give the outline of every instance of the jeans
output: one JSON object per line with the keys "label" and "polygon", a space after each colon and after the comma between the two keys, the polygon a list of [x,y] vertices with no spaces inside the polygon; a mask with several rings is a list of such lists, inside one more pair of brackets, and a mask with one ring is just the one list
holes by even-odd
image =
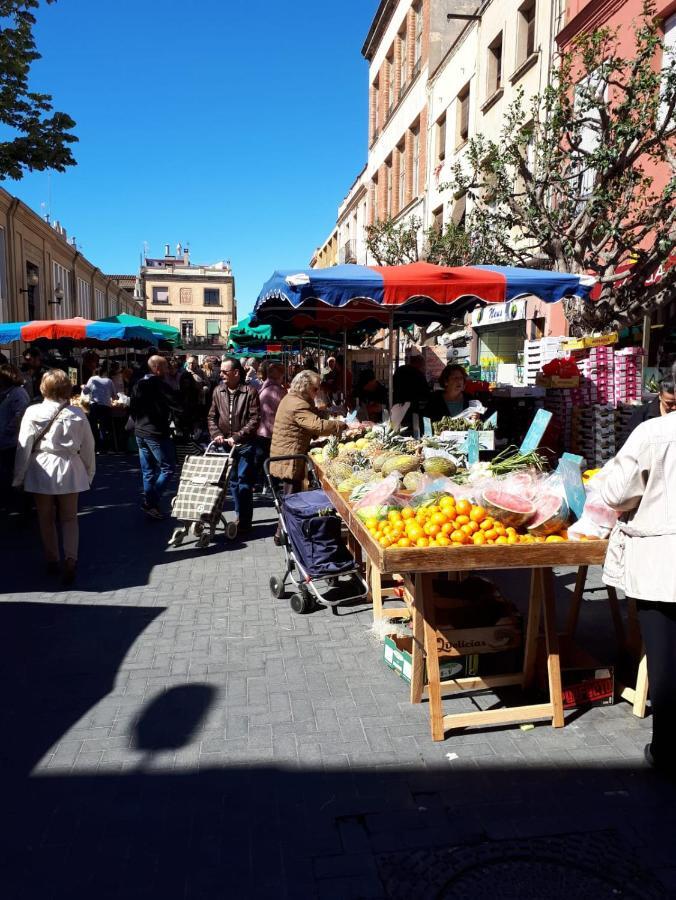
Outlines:
{"label": "jeans", "polygon": [[176,467],[176,456],[174,444],[170,438],[155,439],[136,436],[139,453],[145,499],[146,504],[151,508],[159,509],[159,505],[162,494],[169,481],[173,475]]}
{"label": "jeans", "polygon": [[263,467],[264,461],[268,458],[270,454],[271,438],[267,438],[262,436],[256,436],[255,441],[255,455],[256,477],[256,483],[260,485],[264,488],[268,485],[264,473]]}
{"label": "jeans", "polygon": [[89,419],[95,440],[96,450],[101,451],[109,451],[112,439],[112,408],[99,403],[92,403],[90,408]]}
{"label": "jeans", "polygon": [[240,528],[248,528],[252,525],[253,511],[253,491],[256,475],[256,448],[254,444],[246,443],[235,447],[235,457],[230,482],[231,494]]}

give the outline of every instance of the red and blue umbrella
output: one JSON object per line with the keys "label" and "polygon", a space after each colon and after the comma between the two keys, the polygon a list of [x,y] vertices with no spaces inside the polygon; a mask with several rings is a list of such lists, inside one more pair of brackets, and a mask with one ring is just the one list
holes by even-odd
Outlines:
{"label": "red and blue umbrella", "polygon": [[443,267],[425,263],[388,267],[368,267],[349,264],[322,269],[277,270],[263,287],[255,305],[252,318],[255,324],[277,321],[291,322],[297,328],[319,327],[333,332],[358,324],[376,327],[392,324],[423,324],[450,316],[457,318],[478,302],[489,304],[503,303],[531,295],[551,304],[567,297],[587,298],[595,281],[587,276],[512,267],[489,266]]}
{"label": "red and blue umbrella", "polygon": [[150,327],[115,322],[93,321],[78,317],[69,319],[47,320],[38,320],[26,322],[0,323],[0,346],[19,340],[29,343],[42,339],[53,341],[66,340],[93,347],[106,345],[138,343],[143,344],[157,343],[165,338],[161,332],[153,332]]}

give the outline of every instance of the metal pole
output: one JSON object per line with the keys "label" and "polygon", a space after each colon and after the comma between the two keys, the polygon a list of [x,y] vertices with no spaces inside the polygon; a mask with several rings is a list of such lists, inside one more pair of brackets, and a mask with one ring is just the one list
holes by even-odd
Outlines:
{"label": "metal pole", "polygon": [[643,332],[642,345],[645,356],[644,363],[647,367],[649,361],[648,357],[650,345],[651,327],[651,315],[644,315],[643,320]]}
{"label": "metal pole", "polygon": [[391,410],[394,402],[393,397],[393,380],[395,356],[395,352],[398,358],[398,340],[397,343],[397,349],[395,350],[395,340],[394,317],[393,311],[390,315],[389,330],[390,328],[389,341],[390,346],[389,351],[389,364],[388,368],[389,374],[388,381],[389,403],[389,409]]}
{"label": "metal pole", "polygon": [[347,408],[347,335],[347,331],[345,327],[343,338],[343,394],[344,402]]}

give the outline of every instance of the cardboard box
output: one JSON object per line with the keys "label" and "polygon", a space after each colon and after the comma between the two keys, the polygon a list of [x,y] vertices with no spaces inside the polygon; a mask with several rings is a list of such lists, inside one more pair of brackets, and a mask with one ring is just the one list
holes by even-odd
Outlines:
{"label": "cardboard box", "polygon": [[445,627],[437,628],[437,645],[439,653],[453,657],[463,656],[475,654],[494,653],[517,649],[522,645],[523,629],[523,620],[519,614],[512,614],[501,618],[495,625],[476,628],[457,628]]}
{"label": "cardboard box", "polygon": [[[412,654],[413,638],[393,635],[387,635],[384,640],[383,657],[385,664],[399,674],[410,685],[412,674]],[[442,681],[473,676],[477,675],[479,670],[479,658],[477,654],[473,654],[452,659],[440,659],[440,672]],[[425,673],[425,683],[427,683],[427,674]]]}
{"label": "cardboard box", "polygon": [[547,388],[555,388],[559,389],[572,388],[578,388],[580,384],[580,380],[579,376],[568,378],[563,378],[556,376],[548,376],[538,373],[536,377],[536,385]]}

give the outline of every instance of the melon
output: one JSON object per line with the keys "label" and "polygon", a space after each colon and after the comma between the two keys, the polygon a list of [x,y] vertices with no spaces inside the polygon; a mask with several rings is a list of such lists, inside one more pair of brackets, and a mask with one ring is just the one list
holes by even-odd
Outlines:
{"label": "melon", "polygon": [[547,494],[537,499],[537,506],[535,515],[528,525],[528,532],[534,536],[545,537],[555,534],[565,528],[569,521],[569,509],[565,499],[555,494]]}
{"label": "melon", "polygon": [[396,471],[403,475],[407,474],[418,469],[420,463],[418,457],[406,454],[401,454],[388,458],[381,468],[383,475],[387,477],[392,473]]}
{"label": "melon", "polygon": [[484,490],[482,497],[482,504],[490,515],[502,522],[507,527],[519,528],[531,520],[536,513],[536,508],[531,502],[499,487],[494,487]]}
{"label": "melon", "polygon": [[452,460],[442,457],[433,457],[425,460],[424,465],[424,469],[425,473],[431,476],[441,476],[449,477],[455,475],[457,470],[457,466]]}

